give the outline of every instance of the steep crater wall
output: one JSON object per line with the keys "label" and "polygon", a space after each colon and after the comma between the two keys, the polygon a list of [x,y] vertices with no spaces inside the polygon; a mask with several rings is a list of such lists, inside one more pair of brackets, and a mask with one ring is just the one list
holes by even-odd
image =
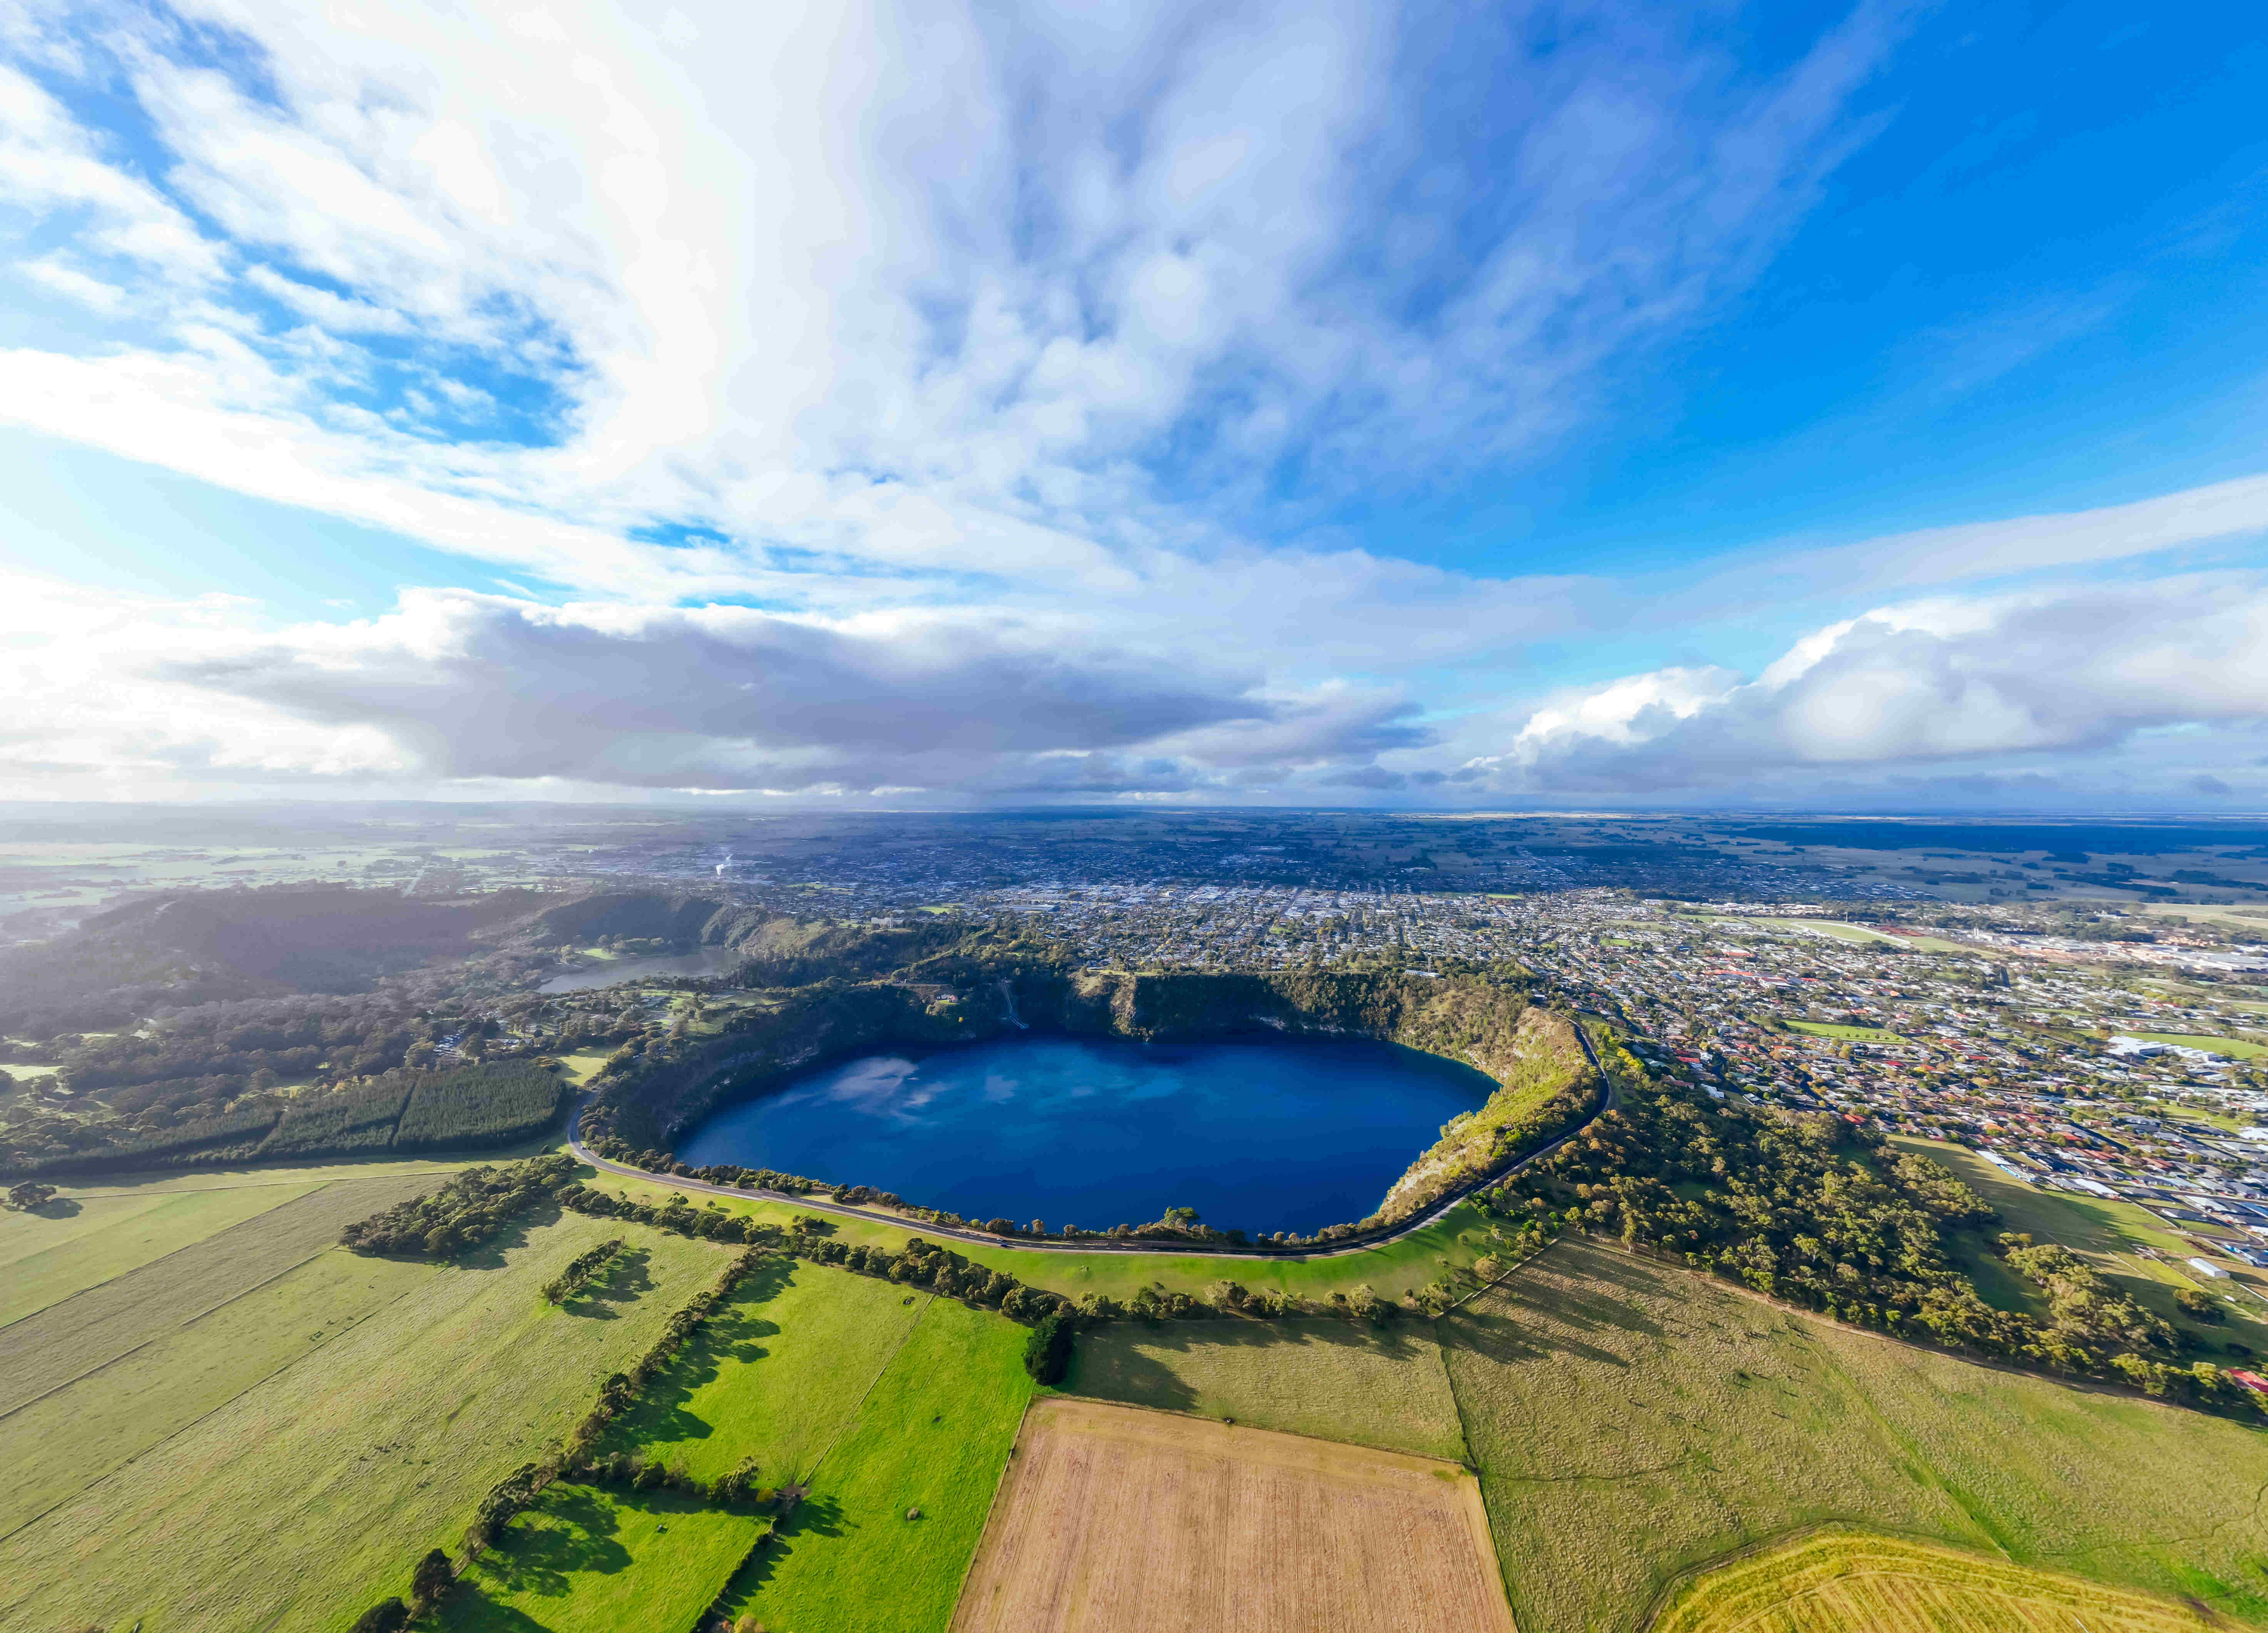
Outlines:
{"label": "steep crater wall", "polygon": [[[721,1036],[611,1066],[582,1119],[583,1137],[644,1151],[663,1150],[721,1106],[763,1093],[815,1064],[886,1048],[977,1041],[1024,1031],[1156,1041],[1216,1038],[1259,1033],[1376,1039],[1457,1060],[1487,1074],[1499,1087],[1484,1106],[1452,1122],[1392,1189],[1370,1226],[1406,1217],[1578,1122],[1594,1105],[1596,1085],[1569,1021],[1530,1003],[1521,986],[1473,975],[1440,978],[1304,971],[1231,974],[1066,971],[1052,962],[990,960],[916,969],[890,979],[773,989]],[[816,1176],[847,1186],[862,1175]]]}

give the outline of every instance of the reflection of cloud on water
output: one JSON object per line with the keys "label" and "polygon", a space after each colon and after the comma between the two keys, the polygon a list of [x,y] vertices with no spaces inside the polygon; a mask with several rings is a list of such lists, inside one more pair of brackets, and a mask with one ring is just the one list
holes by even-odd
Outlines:
{"label": "reflection of cloud on water", "polygon": [[1022,1085],[1020,1079],[995,1072],[986,1075],[980,1092],[983,1100],[991,1103],[1004,1102],[1014,1098]]}
{"label": "reflection of cloud on water", "polygon": [[913,1115],[944,1091],[942,1085],[921,1078],[918,1063],[902,1057],[885,1057],[857,1063],[824,1085],[821,1091],[825,1100],[849,1106],[867,1116],[892,1119],[909,1123],[921,1121]]}
{"label": "reflection of cloud on water", "polygon": [[1151,1100],[1171,1098],[1182,1092],[1184,1086],[1182,1077],[1178,1071],[1159,1070],[1139,1076],[1123,1094],[1123,1099],[1137,1101]]}

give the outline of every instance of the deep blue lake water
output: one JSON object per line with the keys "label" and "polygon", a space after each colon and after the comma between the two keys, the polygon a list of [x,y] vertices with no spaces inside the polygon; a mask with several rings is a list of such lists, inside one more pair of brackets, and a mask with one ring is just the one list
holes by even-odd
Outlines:
{"label": "deep blue lake water", "polygon": [[1029,1036],[963,1047],[873,1055],[822,1068],[715,1115],[679,1144],[678,1158],[690,1165],[737,1164],[873,1187],[978,1219],[1001,1216],[1097,1228],[1156,1220],[1167,1206],[1190,1206],[1219,1228],[1305,1232],[1366,1217],[1448,1119],[1480,1105],[1495,1086],[1484,1075],[1455,1063],[1373,1041],[1253,1040],[1181,1044]]}

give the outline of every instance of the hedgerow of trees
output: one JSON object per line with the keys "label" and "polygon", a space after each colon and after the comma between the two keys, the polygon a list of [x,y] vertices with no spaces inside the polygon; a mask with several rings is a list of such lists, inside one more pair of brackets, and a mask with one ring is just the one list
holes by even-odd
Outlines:
{"label": "hedgerow of trees", "polygon": [[563,1303],[591,1281],[625,1247],[622,1238],[613,1238],[577,1256],[556,1276],[543,1286],[542,1291],[548,1301],[556,1305]]}
{"label": "hedgerow of trees", "polygon": [[547,1154],[504,1166],[478,1166],[456,1173],[433,1195],[416,1197],[344,1228],[340,1241],[349,1248],[364,1254],[414,1254],[438,1259],[453,1257],[487,1240],[531,1206],[551,1196],[571,1180],[578,1165],[564,1154]]}

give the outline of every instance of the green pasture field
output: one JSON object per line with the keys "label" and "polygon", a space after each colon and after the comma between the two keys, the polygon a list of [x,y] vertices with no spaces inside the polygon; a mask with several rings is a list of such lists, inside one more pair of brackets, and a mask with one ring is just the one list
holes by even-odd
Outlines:
{"label": "green pasture field", "polygon": [[806,1482],[873,1381],[911,1331],[932,1295],[842,1269],[784,1259],[746,1279],[667,1370],[645,1389],[637,1407],[613,1423],[602,1450],[636,1450],[709,1482],[753,1456],[765,1486]]}
{"label": "green pasture field", "polygon": [[631,1627],[674,1633],[691,1627],[729,1580],[768,1522],[751,1515],[710,1507],[682,1494],[554,1482],[464,1576],[434,1621],[449,1633],[524,1633],[538,1628],[555,1633],[614,1633]]}
{"label": "green pasture field", "polygon": [[[1241,1258],[1190,1254],[1055,1252],[998,1247],[945,1239],[932,1228],[925,1235],[974,1262],[1012,1274],[1023,1283],[1073,1298],[1095,1291],[1123,1300],[1145,1285],[1197,1296],[1221,1279],[1235,1280],[1252,1291],[1275,1287],[1319,1301],[1367,1284],[1382,1298],[1398,1298],[1435,1280],[1447,1266],[1466,1267],[1493,1247],[1486,1221],[1469,1203],[1461,1203],[1430,1225],[1393,1243],[1341,1255],[1300,1260]],[[918,1222],[899,1226],[827,1214],[831,1231],[842,1240],[899,1249],[909,1237],[925,1234]],[[663,1203],[674,1189],[667,1182],[601,1171],[585,1181],[595,1188],[650,1203]],[[795,1204],[688,1192],[688,1197],[785,1226],[801,1210]]]}
{"label": "green pasture field", "polygon": [[2091,1255],[2113,1255],[2142,1245],[2182,1257],[2191,1252],[2178,1235],[2146,1210],[2124,1201],[2044,1190],[2015,1181],[1966,1148],[1951,1143],[1894,1136],[1890,1143],[1896,1148],[1923,1155],[1946,1166],[2002,1214],[2002,1229],[2029,1233]]}
{"label": "green pasture field", "polygon": [[[716,1245],[576,1216],[516,1225],[453,1266],[425,1268],[423,1282],[144,1453],[0,1542],[0,1627],[186,1629],[338,1629],[380,1598],[406,1592],[410,1566],[429,1547],[456,1545],[483,1494],[503,1476],[545,1452],[588,1407],[601,1380],[648,1349],[672,1313],[719,1276],[731,1254]],[[613,1234],[630,1237],[630,1259],[595,1297],[556,1308],[538,1291],[572,1258]],[[239,1342],[229,1325],[209,1329],[215,1342]],[[188,1257],[180,1254],[147,1269],[163,1273]],[[303,1334],[302,1310],[278,1312]]]}
{"label": "green pasture field", "polygon": [[332,1248],[345,1224],[392,1205],[416,1189],[414,1181],[396,1179],[320,1186],[254,1217],[63,1298],[0,1329],[0,1413],[10,1412],[201,1317]]}
{"label": "green pasture field", "polygon": [[0,1211],[0,1327],[306,1195],[316,1187],[310,1182],[233,1191],[124,1194],[83,1198],[65,1195],[37,1211]]}
{"label": "green pasture field", "polygon": [[1469,1456],[1447,1373],[1430,1323],[1402,1323],[1384,1328],[1330,1319],[1285,1321],[1219,1320],[1109,1324],[1082,1334],[1064,1388],[1070,1393],[1160,1409],[1233,1420],[1236,1423],[1462,1462]]}
{"label": "green pasture field", "polygon": [[583,1051],[558,1057],[572,1082],[578,1086],[584,1084],[604,1065],[608,1055],[601,1051]]}
{"label": "green pasture field", "polygon": [[1718,923],[1761,923],[1780,931],[1819,933],[1844,941],[1860,944],[1894,944],[1926,952],[1982,953],[1988,950],[1930,936],[1897,936],[1838,921],[1776,919],[1718,919]]}
{"label": "green pasture field", "polygon": [[1884,943],[1897,939],[1881,932],[1836,921],[1768,918],[1756,920],[1718,919],[1712,922],[1719,923],[1760,923],[1782,931],[1800,931],[1823,934],[1834,938],[1854,943]]}
{"label": "green pasture field", "polygon": [[732,1586],[733,1614],[752,1613],[772,1633],[945,1633],[1025,1409],[1035,1388],[1021,1367],[1027,1329],[993,1313],[934,1298],[923,1308],[920,1321],[860,1404],[855,1426],[821,1459],[807,1497]]}
{"label": "green pasture field", "polygon": [[[2181,1262],[2197,1251],[2147,1210],[2124,1201],[2043,1190],[2017,1183],[1959,1145],[1901,1138],[1893,1144],[1933,1158],[1951,1169],[2003,1215],[2003,1227],[2059,1243],[2092,1259],[2100,1271],[2150,1310],[2172,1322],[2193,1342],[2184,1356],[2223,1365],[2259,1366],[2268,1356],[2268,1324],[2256,1302],[2224,1303],[2228,1319],[2214,1327],[2198,1323],[2179,1312],[2174,1295],[2198,1284],[2174,1266],[2142,1257],[2133,1250],[2145,1246]],[[2250,1347],[2252,1356],[2228,1348],[2231,1341]]]}
{"label": "green pasture field", "polygon": [[1875,1043],[1903,1044],[1911,1041],[1903,1036],[1878,1027],[1796,1020],[1784,1022],[1789,1030],[1839,1041],[1854,1041]]}
{"label": "green pasture field", "polygon": [[1502,1566],[1521,1633],[1633,1628],[1667,1584],[1736,1551],[1827,1522],[1890,1532],[2148,1593],[2191,1595],[2228,1617],[2268,1619],[2268,1538],[2250,1520],[2268,1482],[2268,1436],[2258,1429],[2108,1390],[2088,1390],[1981,1365],[1777,1307],[1705,1278],[1579,1239],[1560,1243],[1509,1283],[1440,1322],[1444,1356],[1483,1484]]}
{"label": "green pasture field", "polygon": [[9,1480],[0,1486],[0,1540],[97,1482],[142,1453],[361,1323],[397,1298],[416,1294],[438,1269],[419,1262],[359,1257],[335,1248],[1,1418],[0,1433],[9,1450]]}
{"label": "green pasture field", "polygon": [[2217,1054],[2236,1060],[2250,1060],[2268,1055],[2268,1045],[2257,1041],[2213,1035],[2153,1033],[2125,1033],[2148,1042],[2190,1048]]}

